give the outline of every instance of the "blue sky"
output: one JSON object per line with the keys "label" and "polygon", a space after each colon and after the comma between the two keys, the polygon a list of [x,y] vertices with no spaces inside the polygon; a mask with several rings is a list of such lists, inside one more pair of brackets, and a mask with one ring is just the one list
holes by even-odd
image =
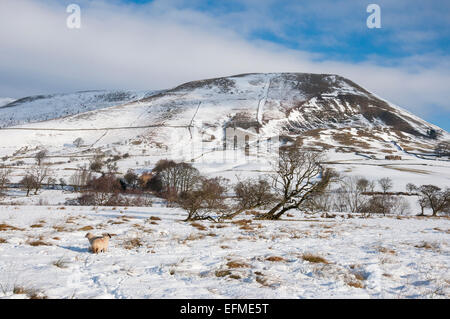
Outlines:
{"label": "blue sky", "polygon": [[[100,88],[118,88],[145,89],[169,87],[189,80],[247,72],[274,72],[278,71],[336,73],[346,76],[379,95],[450,131],[450,60],[449,56],[450,30],[450,1],[386,0],[381,1],[341,0],[304,1],[246,0],[209,1],[193,0],[123,0],[105,1],[83,0],[60,1],[52,0],[3,0],[0,5],[0,40],[4,43],[14,42],[0,53],[0,96],[9,96]],[[82,9],[82,29],[71,33],[64,27],[65,7],[70,3],[78,3]],[[368,14],[365,9],[369,3],[377,3],[381,9],[381,29],[370,29],[365,25]],[[35,31],[27,30],[27,25],[16,20],[28,21]],[[13,20],[14,12],[24,17]],[[35,47],[28,47],[27,43],[35,42]],[[30,59],[40,63],[36,65],[29,63]],[[5,29],[14,31],[7,34]]]}

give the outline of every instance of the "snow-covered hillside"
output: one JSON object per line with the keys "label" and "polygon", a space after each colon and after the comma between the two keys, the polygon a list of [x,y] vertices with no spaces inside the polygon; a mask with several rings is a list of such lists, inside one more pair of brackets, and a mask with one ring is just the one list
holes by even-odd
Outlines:
{"label": "snow-covered hillside", "polygon": [[0,107],[1,107],[8,104],[13,102],[14,101],[16,100],[12,98],[10,98],[0,97]]}
{"label": "snow-covered hillside", "polygon": [[[149,170],[158,159],[167,158],[192,162],[203,172],[233,177],[236,171],[263,172],[268,170],[267,155],[276,151],[262,146],[256,151],[256,142],[279,137],[284,142],[324,151],[337,170],[356,172],[370,164],[374,175],[398,173],[405,182],[414,174],[425,170],[441,184],[448,183],[448,161],[431,161],[433,149],[437,142],[450,137],[447,132],[376,96],[349,80],[336,75],[293,73],[272,73],[268,74],[247,74],[221,78],[189,82],[168,90],[157,92],[90,92],[20,99],[0,108],[0,121],[9,127],[0,128],[0,155],[4,160],[4,164],[14,168],[17,180],[23,173],[23,169],[34,162],[34,155],[41,149],[48,149],[48,157],[58,177],[67,178],[77,167],[86,163],[96,154],[100,153],[121,158],[117,162],[120,174],[130,169]],[[233,134],[250,136],[250,152],[245,157],[242,149],[238,155],[233,149]],[[401,156],[402,162],[383,161],[386,155]],[[8,121],[26,121],[26,124],[8,126]],[[416,165],[414,169],[395,168],[399,165]],[[429,138],[430,129],[438,133],[437,139]],[[77,146],[73,142],[79,138],[84,142]],[[432,164],[434,169],[421,168]],[[227,128],[232,130],[226,137]],[[239,150],[244,142],[240,141]]]}
{"label": "snow-covered hillside", "polygon": [[123,104],[132,101],[147,97],[155,92],[151,91],[143,92],[121,91],[86,91],[67,94],[42,95],[26,97],[17,100],[5,98],[0,100],[0,127],[7,127],[20,124],[37,122],[49,120],[86,112],[111,106]]}
{"label": "snow-covered hillside", "polygon": [[[34,206],[0,206],[0,222],[5,230],[0,232],[0,283],[4,289],[0,291],[0,298],[29,298],[32,293],[35,297],[62,298],[318,298],[449,298],[449,233],[450,221],[446,219],[378,217],[367,219],[338,217],[330,220],[313,216],[294,216],[281,221],[253,221],[216,223],[204,222],[192,224],[180,221],[186,216],[182,210],[157,206],[144,208],[80,207],[65,207],[64,211],[56,207]],[[107,253],[95,255],[88,252],[87,231],[99,234],[106,232],[112,235]]]}

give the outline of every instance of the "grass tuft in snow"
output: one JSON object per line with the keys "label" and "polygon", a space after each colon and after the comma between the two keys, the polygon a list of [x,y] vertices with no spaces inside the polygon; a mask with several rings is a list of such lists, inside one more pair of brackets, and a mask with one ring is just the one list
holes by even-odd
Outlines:
{"label": "grass tuft in snow", "polygon": [[329,262],[324,258],[318,255],[315,255],[310,253],[306,253],[302,255],[302,259],[309,262],[314,263],[321,263],[328,264]]}

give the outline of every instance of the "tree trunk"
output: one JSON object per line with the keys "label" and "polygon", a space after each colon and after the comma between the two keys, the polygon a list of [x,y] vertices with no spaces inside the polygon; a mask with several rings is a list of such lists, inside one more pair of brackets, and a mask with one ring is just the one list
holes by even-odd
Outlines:
{"label": "tree trunk", "polygon": [[278,219],[280,215],[276,214],[276,213],[284,204],[284,202],[281,202],[274,207],[268,212],[260,216],[258,219],[267,220],[273,220]]}

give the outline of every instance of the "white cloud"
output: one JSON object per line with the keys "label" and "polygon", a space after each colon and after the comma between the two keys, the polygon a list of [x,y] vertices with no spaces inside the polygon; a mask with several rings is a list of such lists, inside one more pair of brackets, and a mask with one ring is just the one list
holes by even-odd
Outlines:
{"label": "white cloud", "polygon": [[[250,72],[298,72],[335,73],[345,76],[379,95],[421,115],[427,114],[427,105],[436,104],[450,112],[448,83],[450,83],[449,64],[433,56],[421,56],[398,61],[397,65],[380,67],[374,59],[360,64],[325,60],[323,56],[317,63],[317,57],[307,52],[291,50],[262,41],[250,41],[231,28],[226,28],[212,17],[197,11],[174,9],[160,1],[148,6],[140,6],[140,11],[136,11],[136,7],[100,2],[79,1],[82,9],[82,28],[78,30],[67,29],[65,24],[66,16],[65,7],[57,2],[48,3],[25,0],[2,0],[0,6],[0,96],[21,96],[31,94],[106,88],[157,89],[175,86],[185,81]],[[434,61],[427,70],[419,66],[419,61]]]}

